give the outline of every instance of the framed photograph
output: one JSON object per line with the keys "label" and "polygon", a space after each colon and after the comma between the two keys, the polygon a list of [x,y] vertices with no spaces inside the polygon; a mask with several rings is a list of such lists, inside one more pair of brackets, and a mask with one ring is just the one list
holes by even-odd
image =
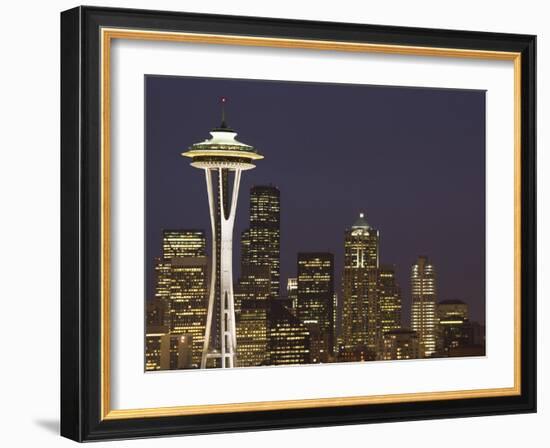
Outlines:
{"label": "framed photograph", "polygon": [[76,441],[536,412],[535,36],[88,7],[80,7],[61,13],[62,324],[61,434]]}

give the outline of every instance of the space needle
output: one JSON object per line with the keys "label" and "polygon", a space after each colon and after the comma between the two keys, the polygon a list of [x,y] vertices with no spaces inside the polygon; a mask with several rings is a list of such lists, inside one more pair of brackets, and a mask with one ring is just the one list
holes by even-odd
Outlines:
{"label": "space needle", "polygon": [[211,276],[206,326],[201,364],[201,368],[214,367],[234,367],[236,363],[236,354],[237,348],[234,303],[232,265],[233,232],[241,175],[243,171],[255,168],[254,162],[263,158],[254,147],[240,142],[236,140],[237,133],[227,126],[225,115],[226,98],[221,98],[222,118],[220,127],[210,130],[211,138],[191,146],[181,155],[192,159],[191,166],[204,170],[208,197],[212,236]]}

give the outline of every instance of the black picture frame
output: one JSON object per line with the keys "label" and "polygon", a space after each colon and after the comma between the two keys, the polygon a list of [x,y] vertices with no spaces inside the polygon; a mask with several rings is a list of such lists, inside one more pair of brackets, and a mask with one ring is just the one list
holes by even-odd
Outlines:
{"label": "black picture frame", "polygon": [[[289,428],[536,412],[536,72],[536,36],[525,35],[289,20],[91,7],[78,7],[61,13],[61,352],[61,435],[79,441]],[[521,310],[521,395],[512,396],[277,410],[101,420],[101,258],[100,249],[101,217],[100,152],[101,110],[100,31],[102,27],[256,36],[262,37],[359,42],[413,46],[513,52],[521,53]]]}

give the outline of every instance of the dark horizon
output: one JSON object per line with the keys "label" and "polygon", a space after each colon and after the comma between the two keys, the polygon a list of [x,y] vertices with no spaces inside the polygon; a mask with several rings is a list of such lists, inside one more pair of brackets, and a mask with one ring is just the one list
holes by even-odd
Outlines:
{"label": "dark horizon", "polygon": [[380,263],[396,265],[403,303],[403,323],[409,323],[410,295],[409,274],[411,266],[419,255],[427,255],[435,266],[438,277],[438,301],[458,299],[468,303],[472,320],[485,323],[485,91],[359,85],[155,76],[146,76],[146,295],[151,299],[153,290],[153,258],[161,255],[161,229],[202,229],[210,243],[210,225],[204,175],[179,154],[192,144],[204,140],[221,121],[220,97],[228,97],[227,122],[238,134],[237,139],[257,147],[266,159],[258,161],[254,170],[244,172],[240,189],[234,237],[234,281],[238,278],[240,234],[248,225],[249,190],[254,185],[276,185],[281,192],[281,292],[285,293],[287,277],[296,277],[297,252],[332,252],[335,258],[335,288],[341,300],[341,276],[343,264],[344,232],[364,211],[368,222],[380,232]]}

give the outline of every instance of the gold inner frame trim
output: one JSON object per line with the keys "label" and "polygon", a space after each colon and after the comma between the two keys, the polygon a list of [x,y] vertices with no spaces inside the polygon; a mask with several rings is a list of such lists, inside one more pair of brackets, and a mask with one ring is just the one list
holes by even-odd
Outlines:
{"label": "gold inner frame trim", "polygon": [[[101,28],[101,35],[101,232],[101,382],[101,420],[194,415],[218,413],[276,410],[407,402],[511,396],[521,394],[521,246],[521,53],[463,49],[377,44],[298,39],[291,39],[193,33],[148,31],[133,29]],[[514,283],[514,387],[503,388],[361,396],[254,402],[131,409],[111,409],[110,370],[110,153],[110,61],[111,43],[113,39],[122,39],[263,47],[390,54],[420,56],[449,57],[513,61],[514,67]]]}

